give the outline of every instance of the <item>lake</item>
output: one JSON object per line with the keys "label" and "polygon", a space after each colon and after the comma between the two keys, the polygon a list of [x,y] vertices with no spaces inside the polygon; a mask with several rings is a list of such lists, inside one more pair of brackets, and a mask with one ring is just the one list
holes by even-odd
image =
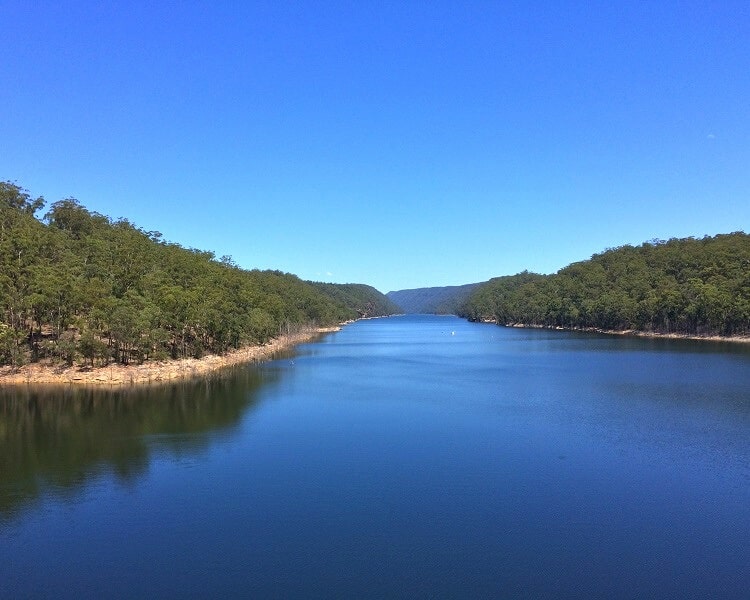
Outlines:
{"label": "lake", "polygon": [[0,597],[123,597],[420,598],[747,598],[750,587],[750,347],[736,344],[626,338],[567,332],[502,328],[448,317],[408,316],[357,322],[272,362],[240,368],[206,380],[145,390],[91,391],[75,389],[0,391]]}

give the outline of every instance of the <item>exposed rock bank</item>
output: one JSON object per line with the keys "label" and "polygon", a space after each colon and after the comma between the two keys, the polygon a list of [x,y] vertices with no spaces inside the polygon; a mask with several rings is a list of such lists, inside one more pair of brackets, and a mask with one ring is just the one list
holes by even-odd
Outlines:
{"label": "exposed rock bank", "polygon": [[[709,335],[697,335],[674,333],[664,333],[629,329],[627,330],[614,330],[589,327],[568,327],[552,326],[518,323],[499,324],[506,327],[519,328],[548,329],[562,331],[572,331],[596,333],[609,335],[613,335],[659,339],[671,339],[720,342],[745,343],[750,343],[750,336],[744,335],[729,336]],[[498,324],[496,320],[492,319],[482,319],[482,323],[489,323]]]}
{"label": "exposed rock bank", "polygon": [[45,384],[69,384],[123,386],[156,384],[169,381],[198,377],[235,365],[271,359],[276,354],[300,344],[311,341],[324,333],[339,331],[339,327],[313,329],[296,333],[283,335],[262,346],[251,346],[232,351],[222,356],[209,355],[200,359],[191,358],[171,361],[149,362],[138,365],[124,365],[114,364],[104,367],[94,368],[77,366],[69,367],[39,363],[30,364],[19,368],[0,367],[0,385]]}

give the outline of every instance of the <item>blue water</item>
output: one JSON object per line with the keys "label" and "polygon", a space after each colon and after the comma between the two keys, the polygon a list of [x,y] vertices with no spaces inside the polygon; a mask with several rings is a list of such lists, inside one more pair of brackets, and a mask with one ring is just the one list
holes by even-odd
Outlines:
{"label": "blue water", "polygon": [[358,322],[268,364],[246,367],[207,381],[146,391],[95,393],[74,390],[5,392],[0,399],[0,597],[204,597],[475,598],[480,597],[747,598],[750,587],[750,350],[740,345],[633,339],[549,331],[508,329],[446,317],[412,316]]}

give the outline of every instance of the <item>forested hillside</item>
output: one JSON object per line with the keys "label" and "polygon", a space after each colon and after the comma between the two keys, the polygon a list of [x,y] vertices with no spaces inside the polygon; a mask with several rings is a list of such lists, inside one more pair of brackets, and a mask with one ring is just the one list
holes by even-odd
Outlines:
{"label": "forested hillside", "polygon": [[451,286],[409,289],[389,292],[385,295],[406,313],[413,314],[425,314],[429,313],[440,314],[454,314],[464,303],[475,289],[482,284],[476,283],[459,286]]}
{"label": "forested hillside", "polygon": [[750,333],[750,236],[741,232],[697,239],[691,238],[648,242],[636,247],[624,246],[595,255],[589,260],[572,264],[553,275],[540,275],[526,272],[515,275],[493,279],[475,291],[458,313],[472,320],[493,320],[500,324],[520,324],[572,328],[596,328],[606,330],[636,330],[648,332],[727,336]]}
{"label": "forested hillside", "polygon": [[317,282],[308,282],[333,300],[355,310],[359,318],[364,318],[396,314],[401,312],[399,307],[373,287],[363,284],[337,284]]}
{"label": "forested hillside", "polygon": [[0,183],[0,364],[21,364],[50,357],[64,362],[85,361],[93,365],[168,358],[199,357],[205,353],[221,353],[241,345],[263,343],[282,332],[310,325],[324,326],[362,317],[396,312],[384,296],[372,287],[303,282],[296,276],[275,271],[242,270],[226,257],[217,260],[211,252],[189,249],[164,241],[160,233],[144,231],[123,218],[116,221],[86,209],[72,198],[53,203],[42,219],[36,217],[45,204],[11,182]]}

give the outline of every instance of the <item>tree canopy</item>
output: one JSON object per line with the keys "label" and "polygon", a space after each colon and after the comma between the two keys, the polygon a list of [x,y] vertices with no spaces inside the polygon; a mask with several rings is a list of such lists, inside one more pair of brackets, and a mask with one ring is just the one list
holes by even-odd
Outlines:
{"label": "tree canopy", "polygon": [[626,330],[693,335],[737,335],[750,333],[750,236],[741,231],[698,239],[692,238],[649,241],[636,247],[626,246],[607,250],[586,261],[574,263],[551,275],[543,275],[526,272],[493,279],[477,289],[458,312],[472,320],[490,320],[502,324],[521,324],[552,327]]}

